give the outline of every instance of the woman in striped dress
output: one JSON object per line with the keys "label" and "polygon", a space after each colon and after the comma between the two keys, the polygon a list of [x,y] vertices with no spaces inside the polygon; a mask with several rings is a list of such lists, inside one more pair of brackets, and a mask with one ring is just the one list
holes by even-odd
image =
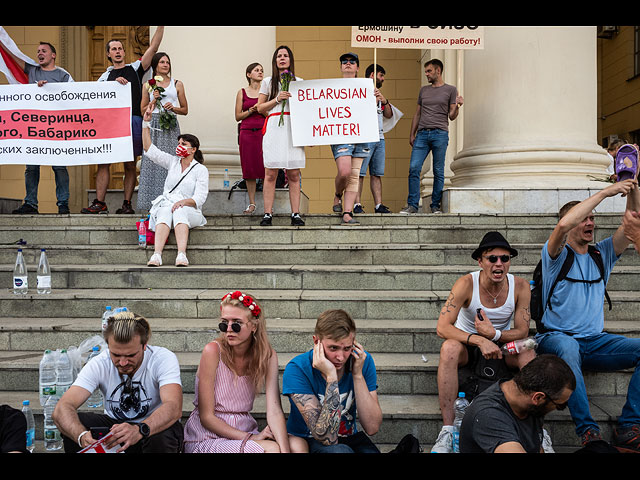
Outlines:
{"label": "woman in striped dress", "polygon": [[[194,409],[185,425],[185,453],[287,453],[291,450],[281,403],[278,381],[278,361],[276,352],[270,345],[267,337],[264,315],[256,301],[249,295],[236,291],[225,295],[221,301],[220,336],[205,346],[196,376],[195,387]],[[267,427],[260,432],[257,423],[251,414],[256,393],[263,386],[266,394]]]}

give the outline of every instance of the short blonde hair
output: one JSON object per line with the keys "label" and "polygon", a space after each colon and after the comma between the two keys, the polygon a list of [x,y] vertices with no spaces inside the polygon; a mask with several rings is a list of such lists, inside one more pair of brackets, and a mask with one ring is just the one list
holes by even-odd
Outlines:
{"label": "short blonde hair", "polygon": [[151,335],[151,329],[147,319],[130,311],[117,313],[108,319],[107,327],[103,335],[107,343],[110,337],[117,343],[129,343],[136,335],[140,336],[141,345],[147,344]]}
{"label": "short blonde hair", "polygon": [[341,309],[331,309],[320,314],[317,320],[315,328],[315,335],[321,338],[329,338],[337,341],[347,337],[351,334],[355,334],[356,330],[355,323],[350,315],[345,311]]}

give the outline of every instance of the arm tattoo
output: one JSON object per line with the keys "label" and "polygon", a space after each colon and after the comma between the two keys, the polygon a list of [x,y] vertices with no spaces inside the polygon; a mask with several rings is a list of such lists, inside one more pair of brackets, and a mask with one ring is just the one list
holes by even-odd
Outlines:
{"label": "arm tattoo", "polygon": [[324,445],[331,445],[337,443],[338,433],[342,411],[338,386],[338,382],[332,382],[327,385],[323,404],[321,406],[316,395],[306,394],[295,394],[291,395],[292,400],[300,412],[313,437]]}
{"label": "arm tattoo", "polygon": [[456,307],[457,306],[453,303],[454,297],[454,296],[453,292],[451,292],[441,311],[440,316],[442,316],[453,311]]}
{"label": "arm tattoo", "polygon": [[567,235],[564,235],[562,241],[558,247],[555,253],[555,257],[557,257],[562,251],[566,244],[567,240]]}

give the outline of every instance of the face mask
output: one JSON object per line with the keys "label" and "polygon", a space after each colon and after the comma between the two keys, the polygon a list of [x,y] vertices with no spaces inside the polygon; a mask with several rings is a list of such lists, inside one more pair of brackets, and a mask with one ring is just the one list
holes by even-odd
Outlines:
{"label": "face mask", "polygon": [[176,148],[176,155],[179,157],[184,158],[188,156],[189,154],[188,150],[187,152],[187,147],[181,144],[177,144],[179,145]]}

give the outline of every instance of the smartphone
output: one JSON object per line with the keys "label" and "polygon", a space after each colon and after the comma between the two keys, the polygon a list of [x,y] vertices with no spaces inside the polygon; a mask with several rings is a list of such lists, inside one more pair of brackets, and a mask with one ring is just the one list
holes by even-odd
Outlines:
{"label": "smartphone", "polygon": [[481,310],[479,307],[477,310],[477,315],[480,321],[484,321],[484,319],[482,315]]}
{"label": "smartphone", "polygon": [[90,432],[92,436],[95,440],[97,440],[103,437],[108,434],[110,430],[109,427],[90,427]]}

